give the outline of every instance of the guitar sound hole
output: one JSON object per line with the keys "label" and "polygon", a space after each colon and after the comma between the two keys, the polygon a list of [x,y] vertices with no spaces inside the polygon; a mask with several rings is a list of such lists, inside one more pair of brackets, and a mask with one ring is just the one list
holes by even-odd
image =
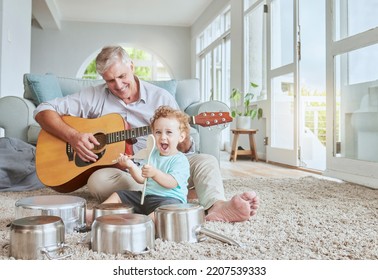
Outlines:
{"label": "guitar sound hole", "polygon": [[95,137],[100,144],[101,145],[95,145],[94,150],[93,148],[93,152],[97,153],[98,152],[99,152],[105,147],[106,143],[106,135],[103,133],[98,133],[94,134]]}

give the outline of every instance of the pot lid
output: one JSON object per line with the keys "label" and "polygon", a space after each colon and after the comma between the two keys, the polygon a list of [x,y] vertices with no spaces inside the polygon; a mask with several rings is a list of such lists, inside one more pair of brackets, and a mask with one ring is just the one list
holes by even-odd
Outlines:
{"label": "pot lid", "polygon": [[31,226],[29,227],[44,226],[49,226],[56,223],[60,223],[64,224],[61,218],[57,216],[28,216],[30,217],[26,217],[14,220],[11,224],[11,227],[26,227]]}
{"label": "pot lid", "polygon": [[123,214],[113,214],[101,216],[96,218],[94,222],[95,223],[105,224],[110,225],[135,225],[148,223],[153,222],[151,218],[145,215],[132,213],[127,213]]}
{"label": "pot lid", "polygon": [[166,211],[173,212],[171,211],[178,212],[182,212],[180,211],[186,212],[190,210],[203,210],[203,208],[201,205],[188,203],[186,204],[174,204],[164,205],[157,208],[156,211]]}
{"label": "pot lid", "polygon": [[72,207],[72,205],[86,205],[86,200],[80,197],[68,195],[43,195],[41,196],[35,196],[23,198],[16,201],[15,205],[16,207],[35,208],[40,209],[41,207],[45,208],[57,208]]}

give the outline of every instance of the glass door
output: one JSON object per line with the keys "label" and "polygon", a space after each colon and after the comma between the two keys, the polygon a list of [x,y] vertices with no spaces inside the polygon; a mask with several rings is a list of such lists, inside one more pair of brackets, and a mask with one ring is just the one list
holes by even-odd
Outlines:
{"label": "glass door", "polygon": [[298,140],[298,65],[298,58],[297,47],[298,43],[297,4],[297,0],[272,0],[268,2],[268,53],[267,60],[268,64],[267,77],[268,99],[271,103],[267,117],[267,134],[268,138],[267,153],[267,161],[277,162],[293,166],[299,166],[298,153],[299,149]]}
{"label": "glass door", "polygon": [[325,4],[325,0],[299,0],[299,23],[300,29],[299,44],[300,48],[299,61],[299,89],[300,95],[299,100],[299,157],[300,161],[299,166],[305,168],[320,171],[324,171],[326,167],[326,77],[325,73],[326,55]]}
{"label": "glass door", "polygon": [[269,139],[267,149],[267,157],[268,161],[276,162],[309,169],[324,171],[326,166],[326,93],[325,70],[326,53],[325,48],[325,0],[316,1],[306,0],[270,0],[268,27],[268,61],[268,84],[270,96],[269,133]]}

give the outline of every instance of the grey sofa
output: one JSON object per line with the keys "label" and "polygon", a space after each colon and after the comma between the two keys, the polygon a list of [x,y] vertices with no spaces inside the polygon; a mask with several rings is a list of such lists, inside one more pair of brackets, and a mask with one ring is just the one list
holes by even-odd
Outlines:
{"label": "grey sofa", "polygon": [[[27,74],[24,74],[24,92],[23,97],[13,96],[7,96],[0,98],[0,127],[4,129],[4,137],[10,137],[17,138],[32,144],[36,144],[40,128],[33,118],[33,112],[38,103],[33,92],[33,88],[27,80]],[[177,102],[182,110],[191,116],[195,116],[203,112],[229,112],[229,107],[224,103],[217,101],[200,102],[200,88],[198,79],[184,79],[186,80],[171,81],[175,86],[170,85],[169,91],[175,96]],[[193,125],[191,132],[196,144],[196,152],[210,154],[215,156],[219,161],[219,147],[221,131],[225,128],[222,124],[209,127],[204,127],[197,125]],[[55,77],[63,95],[71,94],[80,90],[81,88],[102,83],[104,82],[100,80],[87,80],[63,77]],[[167,81],[151,81],[156,85],[164,87],[167,85]],[[39,83],[38,86],[43,88],[43,83]]]}

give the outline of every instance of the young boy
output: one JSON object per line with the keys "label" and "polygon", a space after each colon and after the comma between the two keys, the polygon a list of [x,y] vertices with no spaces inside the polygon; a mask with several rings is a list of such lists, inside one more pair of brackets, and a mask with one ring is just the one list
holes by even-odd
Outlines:
{"label": "young boy", "polygon": [[151,129],[156,142],[156,147],[152,152],[149,164],[144,165],[141,169],[133,162],[129,156],[123,154],[118,158],[118,162],[122,168],[127,169],[135,181],[142,185],[147,177],[147,181],[144,202],[141,206],[141,201],[142,191],[119,190],[115,192],[107,199],[102,203],[125,203],[133,206],[135,213],[148,215],[154,220],[154,210],[160,206],[170,204],[187,203],[187,191],[188,180],[190,173],[190,169],[189,162],[186,156],[177,149],[178,144],[182,142],[189,133],[189,117],[181,111],[167,106],[159,106],[151,120]]}

